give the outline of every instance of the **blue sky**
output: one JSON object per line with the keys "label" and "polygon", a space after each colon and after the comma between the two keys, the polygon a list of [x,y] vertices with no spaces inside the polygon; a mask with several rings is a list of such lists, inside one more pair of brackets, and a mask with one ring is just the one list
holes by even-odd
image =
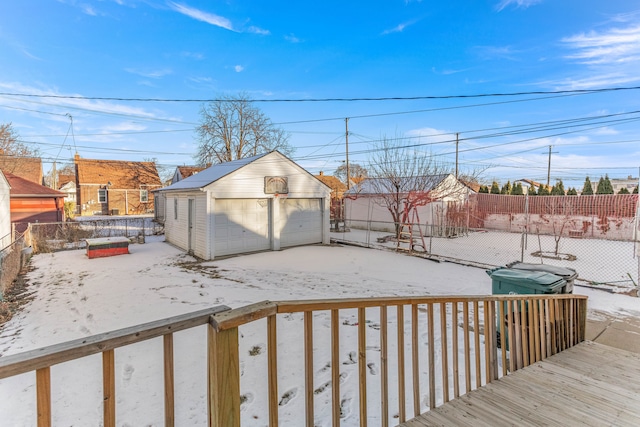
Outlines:
{"label": "blue sky", "polygon": [[[484,181],[529,178],[546,182],[549,144],[552,148],[551,181],[562,178],[566,184],[581,186],[585,176],[638,177],[640,153],[640,89],[590,93],[536,94],[498,97],[446,98],[453,95],[505,94],[640,87],[640,2],[612,0],[525,0],[340,2],[151,0],[24,0],[0,3],[0,123],[12,122],[22,140],[40,149],[47,170],[53,161],[68,162],[76,150],[85,158],[141,160],[155,156],[165,166],[192,164],[197,142],[193,128],[198,124],[201,102],[145,102],[94,98],[201,100],[242,93],[256,100],[279,100],[438,97],[434,99],[333,102],[259,102],[255,104],[290,134],[290,143],[297,149],[291,157],[312,173],[334,171],[345,158],[345,118],[349,117],[350,162],[365,164],[382,136],[403,138],[419,152],[437,155],[440,162],[451,165],[455,162],[455,133],[459,133],[460,171],[481,170]],[[29,97],[12,95],[54,95],[58,97]],[[69,115],[73,118],[72,138]]]}

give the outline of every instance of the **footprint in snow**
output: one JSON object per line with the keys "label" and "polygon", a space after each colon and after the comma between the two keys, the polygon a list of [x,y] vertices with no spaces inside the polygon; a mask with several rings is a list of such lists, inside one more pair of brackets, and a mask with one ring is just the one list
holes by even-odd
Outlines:
{"label": "footprint in snow", "polygon": [[241,394],[240,399],[241,409],[243,410],[245,409],[247,405],[251,404],[254,400],[254,395],[251,393],[246,393],[242,395]]}
{"label": "footprint in snow", "polygon": [[343,364],[343,365],[347,365],[356,364],[357,362],[357,353],[355,352],[350,352],[348,355],[348,360],[344,361]]}
{"label": "footprint in snow", "polygon": [[128,364],[124,366],[123,371],[123,380],[126,382],[130,381],[135,370],[135,368],[131,365]]}
{"label": "footprint in snow", "polygon": [[297,388],[293,388],[283,394],[279,403],[279,406],[283,406],[289,403],[297,394]]}
{"label": "footprint in snow", "polygon": [[342,400],[340,406],[340,418],[345,418],[350,415],[351,411],[351,398],[347,398]]}
{"label": "footprint in snow", "polygon": [[371,375],[377,375],[378,373],[378,369],[376,364],[374,363],[368,363],[367,366]]}

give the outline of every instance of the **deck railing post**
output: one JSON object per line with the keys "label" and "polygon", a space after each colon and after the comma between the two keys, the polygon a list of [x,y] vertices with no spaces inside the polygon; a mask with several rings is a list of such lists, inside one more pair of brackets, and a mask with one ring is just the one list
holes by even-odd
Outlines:
{"label": "deck railing post", "polygon": [[103,425],[106,427],[115,427],[116,423],[115,417],[116,413],[115,382],[115,353],[113,349],[103,352]]}
{"label": "deck railing post", "polygon": [[47,367],[36,370],[37,408],[37,427],[47,427],[51,426],[51,393],[50,370],[51,368]]}
{"label": "deck railing post", "polygon": [[210,427],[240,427],[240,389],[238,328],[234,327],[218,332],[211,323],[207,326],[208,332],[208,346],[207,350],[208,358],[207,362],[208,370],[208,414]]}
{"label": "deck railing post", "polygon": [[163,347],[164,369],[164,401],[165,423],[165,427],[172,427],[175,425],[174,396],[174,369],[173,334],[170,333],[163,336]]}
{"label": "deck railing post", "polygon": [[579,325],[579,337],[578,341],[581,342],[585,341],[586,317],[587,319],[587,299],[581,299],[578,303],[579,315],[578,319]]}

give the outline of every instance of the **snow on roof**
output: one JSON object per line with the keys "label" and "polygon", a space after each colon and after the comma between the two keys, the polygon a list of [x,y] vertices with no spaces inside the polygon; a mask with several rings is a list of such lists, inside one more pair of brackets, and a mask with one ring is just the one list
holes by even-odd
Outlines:
{"label": "snow on roof", "polygon": [[167,187],[162,188],[160,191],[191,190],[198,190],[243,167],[273,152],[270,152],[254,156],[214,165]]}

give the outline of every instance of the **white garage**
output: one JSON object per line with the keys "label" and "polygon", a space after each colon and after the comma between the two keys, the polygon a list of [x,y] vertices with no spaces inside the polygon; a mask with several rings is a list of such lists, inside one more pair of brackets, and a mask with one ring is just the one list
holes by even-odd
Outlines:
{"label": "white garage", "polygon": [[215,255],[226,255],[271,249],[269,204],[267,199],[217,199],[216,204],[216,211],[213,215],[216,229],[214,235]]}
{"label": "white garage", "polygon": [[253,157],[215,165],[159,191],[165,199],[165,240],[200,258],[211,259],[222,256],[268,250],[272,250],[301,245],[329,243],[329,220],[330,188],[281,153],[276,151]]}
{"label": "white garage", "polygon": [[313,199],[293,199],[287,198],[281,206],[281,213],[280,217],[281,225],[281,246],[286,247],[317,243],[322,242],[322,199],[317,198]]}

